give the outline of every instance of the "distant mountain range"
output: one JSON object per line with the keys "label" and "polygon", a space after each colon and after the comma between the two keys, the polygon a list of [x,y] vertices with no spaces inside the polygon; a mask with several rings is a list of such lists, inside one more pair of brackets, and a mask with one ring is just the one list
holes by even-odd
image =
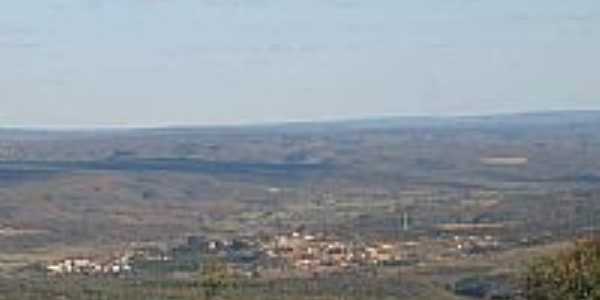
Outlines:
{"label": "distant mountain range", "polygon": [[194,131],[220,133],[231,131],[317,131],[365,129],[438,128],[475,128],[541,126],[570,126],[600,124],[600,110],[576,111],[566,111],[547,111],[467,116],[394,116],[376,117],[322,121],[308,121],[239,125],[199,126],[135,127],[85,128],[64,128],[58,129],[50,127],[0,127],[0,138],[7,138],[18,135],[20,139],[48,137],[47,133],[52,132],[55,137],[64,134],[77,134],[81,136],[88,134],[126,134],[134,132],[142,132],[146,134],[157,133],[159,134]]}
{"label": "distant mountain range", "polygon": [[600,110],[598,111],[548,111],[467,116],[393,116],[350,119],[326,121],[309,121],[267,124],[254,124],[243,126],[187,127],[171,127],[152,129],[147,130],[156,131],[195,130],[201,129],[206,130],[238,130],[242,129],[249,130],[304,131],[309,131],[361,129],[391,129],[414,128],[479,128],[503,127],[542,126],[576,126],[580,124],[595,124],[600,125]]}

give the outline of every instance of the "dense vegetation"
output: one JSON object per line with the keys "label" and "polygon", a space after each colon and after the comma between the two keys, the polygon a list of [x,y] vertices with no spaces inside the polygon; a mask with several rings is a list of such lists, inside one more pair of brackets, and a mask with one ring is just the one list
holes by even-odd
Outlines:
{"label": "dense vegetation", "polygon": [[284,300],[370,300],[396,299],[419,300],[431,299],[440,300],[461,300],[442,288],[410,279],[400,280],[385,279],[362,276],[340,276],[324,278],[296,279],[283,279],[274,281],[248,280],[237,278],[221,278],[221,271],[218,267],[209,272],[211,277],[203,277],[207,274],[202,274],[195,280],[178,280],[166,278],[161,280],[139,281],[132,279],[126,280],[115,278],[82,278],[84,277],[31,279],[20,281],[0,282],[0,299],[5,300],[148,300]]}
{"label": "dense vegetation", "polygon": [[539,259],[530,266],[526,278],[526,293],[527,299],[534,300],[593,300],[600,299],[600,240],[578,242],[573,249],[565,251],[555,256],[547,256]]}

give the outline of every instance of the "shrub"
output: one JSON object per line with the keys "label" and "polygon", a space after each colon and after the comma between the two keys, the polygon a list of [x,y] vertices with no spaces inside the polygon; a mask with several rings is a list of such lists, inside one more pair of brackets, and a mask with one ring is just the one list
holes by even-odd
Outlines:
{"label": "shrub", "polygon": [[563,252],[554,256],[548,256],[537,259],[530,265],[527,271],[525,280],[526,284],[525,289],[525,296],[531,300],[600,300],[600,240],[588,241],[577,242],[574,248]]}

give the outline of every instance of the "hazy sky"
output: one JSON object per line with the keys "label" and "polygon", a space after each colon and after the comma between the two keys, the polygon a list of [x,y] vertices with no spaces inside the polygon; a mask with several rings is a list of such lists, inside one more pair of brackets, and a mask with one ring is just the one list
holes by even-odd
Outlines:
{"label": "hazy sky", "polygon": [[466,114],[553,109],[600,109],[600,1],[558,0],[413,0],[20,0],[4,2],[0,9],[0,125],[65,125],[70,126],[121,125],[208,124],[273,121],[380,115]]}

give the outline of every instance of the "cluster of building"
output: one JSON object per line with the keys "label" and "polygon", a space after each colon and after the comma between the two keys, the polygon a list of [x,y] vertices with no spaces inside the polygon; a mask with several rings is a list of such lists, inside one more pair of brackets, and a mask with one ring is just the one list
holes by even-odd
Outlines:
{"label": "cluster of building", "polygon": [[305,270],[313,272],[322,272],[342,270],[348,268],[368,265],[389,266],[397,266],[418,265],[422,263],[440,261],[460,259],[468,256],[492,253],[503,248],[503,244],[495,237],[491,235],[454,235],[436,239],[423,238],[416,241],[395,241],[390,243],[382,242],[361,243],[341,241],[317,235],[303,234],[296,232],[291,234],[276,236],[270,243],[265,245],[264,250],[268,257],[285,259],[290,264],[301,270]]}
{"label": "cluster of building", "polygon": [[481,236],[474,235],[464,236],[460,236],[456,235],[453,239],[456,249],[465,254],[469,255],[486,253],[492,251],[498,250],[501,245],[499,241],[494,237],[489,235]]}
{"label": "cluster of building", "polygon": [[69,258],[55,263],[49,264],[46,268],[49,273],[58,275],[61,274],[81,274],[85,275],[100,274],[108,274],[117,275],[131,272],[133,269],[130,261],[132,256],[124,255],[123,256],[116,258],[103,261],[98,261],[88,258]]}
{"label": "cluster of building", "polygon": [[310,234],[302,232],[295,232],[263,239],[251,238],[225,239],[208,239],[202,236],[189,236],[187,240],[173,248],[155,245],[133,245],[122,255],[115,255],[105,260],[85,258],[69,258],[47,266],[47,271],[52,274],[80,274],[89,275],[104,274],[119,275],[134,272],[134,266],[142,273],[144,268],[137,262],[153,262],[161,264],[182,259],[188,263],[193,263],[189,259],[193,256],[199,263],[204,255],[221,257],[235,273],[250,276],[262,276],[286,266],[281,272],[292,266],[300,272],[320,273],[335,272],[362,266],[384,266],[417,265],[421,263],[458,259],[466,256],[480,254],[500,249],[501,243],[491,235],[450,235],[446,234],[435,239],[424,238],[417,241],[371,242],[349,241],[322,234]]}
{"label": "cluster of building", "polygon": [[120,275],[133,272],[135,263],[140,261],[157,262],[165,262],[173,260],[163,248],[154,244],[132,244],[127,250],[121,251],[102,257],[98,256],[90,257],[75,257],[67,258],[51,263],[46,266],[46,270],[49,274],[58,275],[62,274],[99,275]]}
{"label": "cluster of building", "polygon": [[282,235],[275,237],[273,241],[265,245],[266,254],[270,257],[275,258],[284,258],[292,265],[298,268],[315,272],[347,268],[364,265],[388,265],[401,264],[406,262],[408,258],[408,253],[402,251],[398,244],[376,243],[370,245],[362,243],[350,242],[345,242],[334,239],[307,234],[302,234],[296,231],[290,235]]}
{"label": "cluster of building", "polygon": [[242,266],[255,262],[260,256],[260,250],[251,241],[244,239],[235,239],[231,240],[221,239],[207,239],[201,236],[189,236],[187,241],[172,248],[162,244],[153,243],[131,244],[128,249],[118,254],[112,254],[108,259],[84,257],[76,257],[66,258],[46,265],[45,270],[51,275],[68,274],[95,275],[105,274],[118,275],[130,273],[134,271],[143,271],[141,265],[145,265],[149,262],[160,268],[160,264],[168,267],[168,263],[182,258],[190,264],[189,257],[199,258],[204,255],[215,255],[223,257],[232,266]]}

